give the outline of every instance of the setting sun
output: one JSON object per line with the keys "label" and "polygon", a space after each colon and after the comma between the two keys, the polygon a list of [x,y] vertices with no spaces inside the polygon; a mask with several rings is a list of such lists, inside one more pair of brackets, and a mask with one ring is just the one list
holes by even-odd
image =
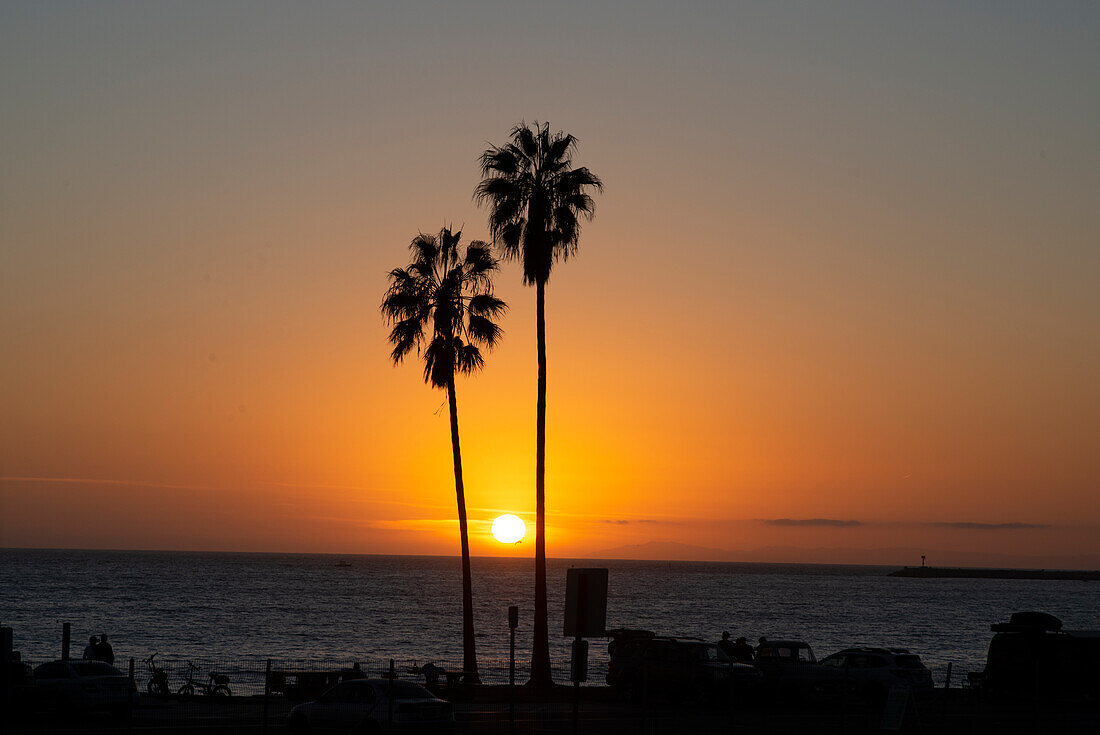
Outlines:
{"label": "setting sun", "polygon": [[498,542],[506,544],[512,544],[519,543],[524,537],[526,533],[526,526],[522,519],[512,514],[506,514],[498,517],[492,522],[491,532],[493,536]]}

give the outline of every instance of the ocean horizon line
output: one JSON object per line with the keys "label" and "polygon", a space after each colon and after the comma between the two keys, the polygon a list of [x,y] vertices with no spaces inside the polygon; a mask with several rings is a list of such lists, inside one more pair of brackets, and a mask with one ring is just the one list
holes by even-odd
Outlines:
{"label": "ocean horizon line", "polygon": [[[206,554],[251,556],[303,556],[332,557],[336,559],[360,557],[460,559],[461,554],[437,554],[358,552],[270,551],[209,549],[129,548],[95,547],[60,547],[0,546],[0,553],[22,551],[55,552],[131,553]],[[801,566],[836,567],[867,567],[900,568],[902,564],[865,563],[841,563],[786,561],[644,558],[585,556],[548,556],[547,560],[564,561],[595,561],[688,564]],[[473,554],[472,559],[534,561],[534,556],[482,555]]]}
{"label": "ocean horizon line", "polygon": [[[364,552],[297,551],[141,548],[0,546],[0,552],[85,552],[92,553],[210,555],[267,557],[288,556],[311,557],[327,557],[336,559],[365,558],[396,558],[461,559],[460,554],[432,554]],[[663,564],[697,564],[721,566],[777,566],[796,567],[901,569],[917,566],[903,563],[878,563],[741,560],[612,557],[594,556],[548,556],[549,561],[578,562],[628,562]],[[969,564],[942,564],[934,567],[944,569],[1017,570],[1035,571],[1098,571],[1088,567],[1052,567]],[[471,559],[525,561],[533,563],[533,557],[501,555],[472,555]]]}

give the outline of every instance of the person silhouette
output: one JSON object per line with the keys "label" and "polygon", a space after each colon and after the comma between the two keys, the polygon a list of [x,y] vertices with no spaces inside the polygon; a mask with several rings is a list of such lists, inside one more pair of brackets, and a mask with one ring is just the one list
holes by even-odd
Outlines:
{"label": "person silhouette", "polygon": [[101,634],[99,643],[96,647],[96,657],[97,659],[113,665],[115,657],[114,654],[113,649],[109,642],[106,634]]}
{"label": "person silhouette", "polygon": [[99,642],[96,636],[90,636],[89,643],[85,648],[82,657],[87,660],[93,660],[97,658],[97,649]]}
{"label": "person silhouette", "polygon": [[727,655],[732,660],[734,657],[734,644],[730,639],[730,635],[729,631],[724,631],[718,644],[719,649]]}
{"label": "person silhouette", "polygon": [[444,670],[430,662],[429,662],[420,667],[420,671],[425,678],[425,684],[429,687],[433,687],[438,685],[439,679]]}
{"label": "person silhouette", "polygon": [[732,654],[730,654],[731,659],[737,662],[748,663],[752,663],[754,659],[754,651],[752,646],[748,644],[744,636],[737,638],[736,642],[732,647]]}

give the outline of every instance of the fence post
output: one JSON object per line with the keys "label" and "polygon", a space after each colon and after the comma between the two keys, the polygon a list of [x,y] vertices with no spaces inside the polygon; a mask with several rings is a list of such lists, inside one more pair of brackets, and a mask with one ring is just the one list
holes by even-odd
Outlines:
{"label": "fence post", "polygon": [[519,611],[518,606],[510,606],[508,612],[508,622],[510,633],[509,686],[509,714],[510,730],[511,735],[515,735],[515,638]]}
{"label": "fence post", "polygon": [[71,625],[68,621],[63,623],[62,638],[62,649],[61,658],[65,661],[69,660],[70,656],[70,647]]}
{"label": "fence post", "polygon": [[262,718],[263,717],[261,730],[263,735],[267,735],[268,731],[269,709],[269,701],[271,677],[271,658],[266,660],[264,689],[263,710]]}
{"label": "fence post", "polygon": [[394,694],[394,684],[396,676],[395,671],[395,662],[392,657],[389,662],[389,684],[388,686],[389,694],[387,698],[388,702],[388,724],[392,727],[393,722],[394,702],[393,698]]}
{"label": "fence post", "polygon": [[944,693],[941,702],[941,727],[946,731],[949,716],[948,712],[949,706],[949,694],[948,690],[950,689],[952,673],[952,662],[948,662],[944,686]]}
{"label": "fence post", "polygon": [[135,658],[130,657],[128,667],[128,678],[129,682],[128,689],[127,721],[126,726],[127,734],[132,732],[134,701],[134,694],[136,689],[135,678]]}

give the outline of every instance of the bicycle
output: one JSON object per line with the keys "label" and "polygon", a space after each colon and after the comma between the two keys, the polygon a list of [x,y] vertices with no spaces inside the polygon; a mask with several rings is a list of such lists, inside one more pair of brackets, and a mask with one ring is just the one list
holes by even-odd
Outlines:
{"label": "bicycle", "polygon": [[155,658],[159,652],[155,652],[149,657],[142,660],[150,677],[147,686],[147,691],[149,695],[154,696],[168,697],[170,694],[169,682],[167,673],[165,669],[155,664]]}
{"label": "bicycle", "polygon": [[181,699],[188,699],[196,695],[196,690],[204,696],[229,698],[232,694],[228,685],[230,681],[229,677],[212,671],[208,673],[208,682],[204,683],[195,679],[192,675],[200,669],[190,661],[187,661],[188,671],[186,682],[178,689],[177,693]]}

